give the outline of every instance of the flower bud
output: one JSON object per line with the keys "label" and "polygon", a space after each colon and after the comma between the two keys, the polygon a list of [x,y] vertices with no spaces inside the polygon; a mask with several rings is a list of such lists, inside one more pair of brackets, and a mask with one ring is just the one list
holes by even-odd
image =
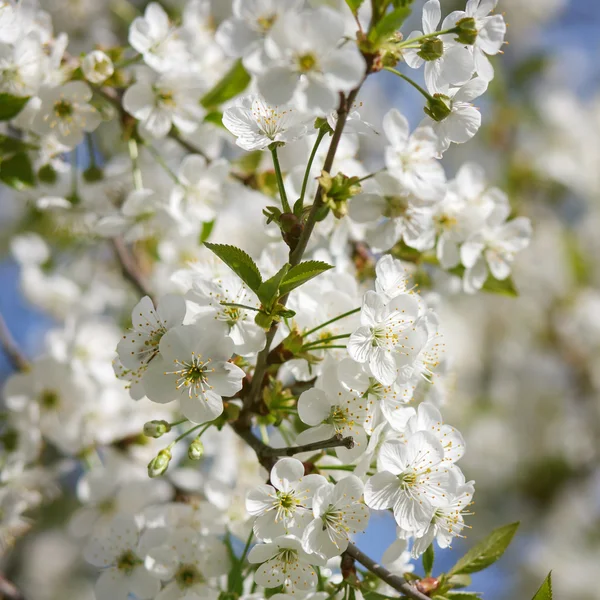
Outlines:
{"label": "flower bud", "polygon": [[472,45],[475,43],[478,33],[475,20],[473,17],[466,17],[456,22],[456,29],[457,37],[454,39],[461,44]]}
{"label": "flower bud", "polygon": [[46,164],[41,167],[38,171],[37,175],[39,180],[44,183],[49,184],[54,184],[57,180],[58,175],[54,167],[50,164]]}
{"label": "flower bud", "polygon": [[442,57],[444,52],[444,46],[442,41],[439,37],[435,37],[423,41],[417,54],[420,57],[426,61],[433,61],[438,59]]}
{"label": "flower bud", "polygon": [[158,438],[167,433],[171,430],[171,425],[167,421],[163,420],[151,420],[153,421],[146,422],[143,427],[143,432],[147,437]]}
{"label": "flower bud", "polygon": [[188,449],[188,456],[190,460],[200,460],[204,453],[204,447],[199,437],[193,440]]}
{"label": "flower bud", "polygon": [[83,172],[83,177],[86,182],[91,183],[99,181],[104,178],[104,173],[102,169],[94,165],[92,165]]}
{"label": "flower bud", "polygon": [[165,473],[171,460],[172,456],[170,451],[170,447],[160,450],[156,457],[149,462],[148,467],[148,473],[149,477],[154,478],[159,476]]}
{"label": "flower bud", "polygon": [[424,110],[426,114],[436,121],[442,121],[451,114],[451,99],[447,96],[442,94],[436,93],[428,100],[428,103]]}
{"label": "flower bud", "polygon": [[95,50],[86,55],[81,63],[81,67],[84,75],[87,80],[94,84],[100,84],[113,75],[114,71],[114,67],[111,58],[100,50]]}

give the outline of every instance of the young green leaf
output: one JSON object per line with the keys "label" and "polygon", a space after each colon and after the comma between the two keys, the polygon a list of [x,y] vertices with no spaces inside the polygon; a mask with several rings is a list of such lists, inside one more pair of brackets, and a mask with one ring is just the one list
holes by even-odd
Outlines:
{"label": "young green leaf", "polygon": [[261,284],[258,289],[257,294],[261,302],[266,309],[269,311],[280,296],[279,291],[281,282],[288,272],[290,268],[290,266],[287,262],[275,275]]}
{"label": "young green leaf", "polygon": [[481,600],[480,594],[475,592],[457,591],[453,591],[451,592],[447,592],[445,595],[448,600]]}
{"label": "young green leaf", "polygon": [[323,262],[311,260],[299,264],[291,268],[283,279],[280,286],[280,295],[283,296],[313,278],[334,267]]}
{"label": "young green leaf", "polygon": [[399,29],[407,18],[411,13],[411,9],[407,7],[400,7],[386,14],[374,27],[369,34],[369,40],[373,42],[377,42],[390,35]]}
{"label": "young green leaf", "polygon": [[422,557],[422,561],[425,574],[427,577],[431,576],[433,570],[434,560],[434,548],[432,542],[428,547]]}
{"label": "young green leaf", "polygon": [[511,276],[504,280],[498,280],[490,275],[484,284],[482,289],[488,292],[512,297],[516,297],[519,295]]}
{"label": "young green leaf", "polygon": [[251,79],[240,60],[238,60],[219,82],[208,92],[201,98],[200,102],[205,108],[210,109],[218,106],[240,94],[248,85]]}
{"label": "young green leaf", "polygon": [[29,97],[23,97],[15,96],[5,93],[0,93],[0,121],[4,121],[9,120],[17,116],[25,106],[29,99]]}
{"label": "young green leaf", "polygon": [[199,237],[199,243],[201,244],[205,242],[209,238],[211,234],[215,224],[215,220],[203,223],[201,231]]}
{"label": "young green leaf", "polygon": [[552,583],[551,576],[552,572],[550,572],[533,598],[533,600],[552,600],[553,597],[552,592]]}
{"label": "young green leaf", "polygon": [[12,137],[0,134],[0,158],[11,156],[19,152],[24,152],[28,150],[33,150],[39,147]]}
{"label": "young green leaf", "polygon": [[481,541],[472,548],[461,558],[457,562],[449,572],[449,575],[457,574],[472,573],[483,570],[498,560],[502,555],[510,543],[517,530],[519,523],[517,522],[499,528],[493,531],[488,537]]}
{"label": "young green leaf", "polygon": [[346,2],[352,12],[355,14],[357,13],[361,5],[363,4],[364,0],[346,0]]}
{"label": "young green leaf", "polygon": [[205,246],[213,252],[234,271],[251,290],[257,293],[262,282],[262,278],[258,268],[251,257],[245,252],[239,248],[230,245],[209,243],[205,241]]}
{"label": "young green leaf", "polygon": [[19,152],[11,157],[0,162],[0,181],[13,188],[19,190],[33,186],[35,183],[35,176],[30,159],[25,152]]}

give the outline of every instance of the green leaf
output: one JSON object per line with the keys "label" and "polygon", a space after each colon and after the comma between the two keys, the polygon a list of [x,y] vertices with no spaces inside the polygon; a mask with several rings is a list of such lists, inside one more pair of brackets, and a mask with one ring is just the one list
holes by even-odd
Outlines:
{"label": "green leaf", "polygon": [[223,113],[219,111],[211,111],[204,116],[203,123],[210,123],[222,128],[224,128],[222,121]]}
{"label": "green leaf", "polygon": [[240,94],[249,85],[251,78],[239,59],[219,82],[208,92],[202,97],[200,102],[205,108],[210,109],[218,106]]}
{"label": "green leaf", "polygon": [[480,594],[475,592],[455,591],[450,592],[446,592],[445,596],[449,600],[481,600]]}
{"label": "green leaf", "polygon": [[234,246],[221,244],[216,244],[205,242],[205,246],[213,252],[234,271],[251,290],[257,293],[262,282],[262,278],[257,266],[249,255],[241,249]]}
{"label": "green leaf", "polygon": [[19,97],[4,93],[0,93],[0,121],[4,121],[9,120],[17,116],[21,111],[29,100],[29,96],[23,97]]}
{"label": "green leaf", "polygon": [[422,557],[422,561],[425,574],[427,577],[431,576],[433,568],[434,562],[434,548],[432,542],[428,547]]}
{"label": "green leaf", "polygon": [[461,588],[466,587],[470,585],[472,579],[470,575],[466,574],[455,574],[451,576],[446,580],[447,585],[452,589],[457,588]]}
{"label": "green leaf", "polygon": [[552,583],[551,576],[552,572],[550,572],[535,595],[534,594],[533,600],[552,600],[553,596],[552,591]]}
{"label": "green leaf", "polygon": [[24,152],[28,150],[34,150],[38,148],[38,146],[31,144],[25,142],[16,138],[0,134],[0,158],[12,155],[19,152]]}
{"label": "green leaf", "polygon": [[311,279],[334,267],[324,262],[311,260],[299,264],[291,268],[282,281],[280,287],[280,294],[282,297]]}
{"label": "green leaf", "polygon": [[392,600],[389,596],[373,591],[364,591],[363,589],[362,593],[365,600]]}
{"label": "green leaf", "polygon": [[35,184],[35,176],[30,159],[25,152],[19,152],[11,157],[0,162],[0,181],[9,186],[15,189],[20,190],[31,187]]}
{"label": "green leaf", "polygon": [[361,5],[363,4],[364,0],[346,0],[346,2],[352,12],[355,14],[357,13]]}
{"label": "green leaf", "polygon": [[450,575],[455,574],[468,574],[483,570],[498,560],[505,551],[518,529],[519,523],[516,522],[494,530],[488,537],[481,541],[472,548],[461,558],[457,562],[449,572]]}
{"label": "green leaf", "polygon": [[483,290],[491,293],[513,297],[518,297],[518,292],[511,276],[504,280],[498,280],[490,275],[487,279],[483,286]]}
{"label": "green leaf", "polygon": [[373,42],[379,41],[397,31],[403,24],[406,19],[411,13],[411,9],[407,7],[399,7],[386,14],[375,26],[368,35],[369,40]]}
{"label": "green leaf", "polygon": [[203,223],[201,231],[199,237],[199,243],[201,244],[207,241],[211,234],[215,224],[215,220]]}
{"label": "green leaf", "polygon": [[269,311],[280,296],[279,291],[280,285],[290,268],[290,264],[286,263],[274,276],[262,283],[258,289],[257,295],[265,308]]}

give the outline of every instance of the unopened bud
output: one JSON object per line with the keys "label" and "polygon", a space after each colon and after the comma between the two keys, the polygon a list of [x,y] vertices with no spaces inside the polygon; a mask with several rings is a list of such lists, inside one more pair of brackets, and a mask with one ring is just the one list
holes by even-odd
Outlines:
{"label": "unopened bud", "polygon": [[422,43],[417,55],[426,61],[433,61],[438,59],[442,57],[444,52],[444,46],[442,41],[439,37],[435,37],[426,40]]}
{"label": "unopened bud", "polygon": [[158,438],[167,433],[171,431],[171,425],[167,421],[163,420],[151,420],[153,421],[146,422],[143,427],[143,432],[147,437]]}
{"label": "unopened bud", "polygon": [[38,171],[37,175],[39,180],[44,183],[49,184],[54,184],[57,180],[58,176],[56,171],[52,165],[46,164],[41,167]]}
{"label": "unopened bud", "polygon": [[100,84],[113,75],[114,71],[113,63],[109,56],[100,50],[95,50],[85,56],[81,64],[82,71],[86,79],[92,83],[96,84]]}
{"label": "unopened bud", "polygon": [[188,457],[192,460],[200,460],[204,453],[204,447],[200,439],[198,438],[193,440],[188,449]]}
{"label": "unopened bud", "polygon": [[168,467],[172,457],[172,455],[170,451],[170,447],[160,450],[155,459],[152,459],[148,465],[148,473],[149,477],[154,478],[159,476],[165,473]]}
{"label": "unopened bud", "polygon": [[428,100],[428,104],[424,109],[425,113],[437,122],[443,121],[452,113],[451,100],[448,96],[442,94],[436,93]]}
{"label": "unopened bud", "polygon": [[475,20],[473,17],[466,17],[456,22],[456,29],[457,37],[454,39],[461,44],[472,45],[475,43],[478,33]]}
{"label": "unopened bud", "polygon": [[91,166],[83,172],[83,177],[86,182],[91,183],[99,181],[104,178],[104,173],[102,169],[94,165]]}

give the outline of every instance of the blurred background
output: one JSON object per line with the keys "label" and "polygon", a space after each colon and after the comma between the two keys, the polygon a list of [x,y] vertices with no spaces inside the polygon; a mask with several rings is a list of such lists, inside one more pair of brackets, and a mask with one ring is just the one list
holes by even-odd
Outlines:
{"label": "blurred background", "polygon": [[[436,571],[452,564],[465,548],[494,527],[521,520],[521,529],[506,555],[494,567],[474,576],[473,587],[488,600],[530,599],[549,570],[553,570],[555,597],[561,600],[600,600],[600,588],[594,578],[600,562],[600,17],[599,0],[500,0],[498,10],[504,13],[509,26],[504,56],[495,57],[496,76],[482,105],[483,127],[475,139],[446,153],[445,162],[450,177],[464,161],[475,160],[484,166],[491,181],[507,191],[517,212],[531,217],[535,231],[531,247],[520,255],[514,271],[519,298],[454,295],[440,306],[452,377],[444,414],[447,421],[461,430],[467,441],[467,451],[461,465],[468,478],[476,480],[475,514],[468,522],[474,529],[450,551],[438,554]],[[128,2],[101,0],[43,0],[42,7],[53,15],[55,30],[68,32],[72,54],[99,44],[113,44],[122,41],[131,7]],[[8,252],[8,234],[20,216],[20,208],[0,190],[0,215],[2,230],[0,273],[0,308],[16,339],[30,357],[35,355],[52,320],[28,305],[19,288],[19,268]],[[421,96],[392,75],[371,78],[362,96],[364,118],[378,127],[386,110],[395,105],[416,125],[421,120]],[[23,542],[33,558],[23,569],[35,569],[59,549],[43,570],[60,577],[60,568],[76,558],[77,550],[59,533],[49,528]],[[395,531],[390,517],[375,518],[368,533],[358,543],[376,559],[393,540]],[[35,585],[28,588],[28,600],[54,600],[48,589]],[[375,140],[361,149],[365,161],[376,163],[381,151]],[[443,14],[464,6],[464,2],[441,0]],[[11,372],[8,362],[0,354],[0,380]],[[217,11],[227,13],[229,0],[215,1]],[[421,27],[417,20],[404,31]],[[423,2],[415,1],[417,15]]]}

